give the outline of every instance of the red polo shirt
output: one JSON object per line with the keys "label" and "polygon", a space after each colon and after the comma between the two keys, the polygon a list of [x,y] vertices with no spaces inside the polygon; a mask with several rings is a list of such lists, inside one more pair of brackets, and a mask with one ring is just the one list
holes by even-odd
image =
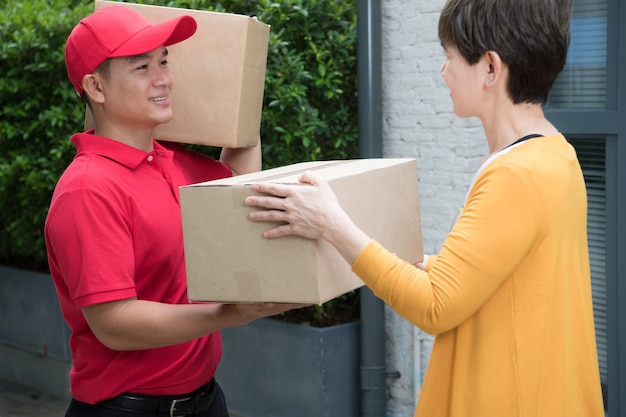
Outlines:
{"label": "red polo shirt", "polygon": [[79,401],[93,403],[127,392],[158,395],[182,394],[193,390],[211,379],[221,356],[221,340],[218,332],[181,344],[170,347],[135,351],[114,351],[100,343],[90,329],[80,309],[86,306],[134,297],[172,304],[188,304],[178,187],[191,183],[232,176],[231,169],[208,157],[190,152],[181,145],[154,142],[154,151],[148,153],[107,138],[96,136],[91,131],[74,135],[71,139],[77,150],[76,157],[63,174],[55,189],[46,222],[45,233],[50,269],[64,316],[71,330],[70,345],[73,361],[70,377],[72,396]]}

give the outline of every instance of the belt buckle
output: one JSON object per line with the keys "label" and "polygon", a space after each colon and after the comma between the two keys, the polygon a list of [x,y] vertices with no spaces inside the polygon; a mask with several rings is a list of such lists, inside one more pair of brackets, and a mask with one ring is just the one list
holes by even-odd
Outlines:
{"label": "belt buckle", "polygon": [[170,417],[183,417],[187,415],[186,413],[180,414],[174,414],[176,411],[176,405],[177,403],[187,401],[191,399],[193,397],[185,397],[187,398],[176,399],[172,400],[170,407],[169,414]]}

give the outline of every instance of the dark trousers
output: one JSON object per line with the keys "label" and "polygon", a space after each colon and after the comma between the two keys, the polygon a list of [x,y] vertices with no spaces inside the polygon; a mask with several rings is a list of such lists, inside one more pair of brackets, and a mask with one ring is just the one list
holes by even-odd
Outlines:
{"label": "dark trousers", "polygon": [[[169,410],[165,410],[153,413],[148,413],[144,411],[140,411],[125,409],[116,409],[99,403],[94,405],[88,404],[72,399],[64,417],[159,417],[170,416]],[[186,414],[183,416],[206,417],[229,417],[225,397],[221,388],[215,381],[213,390],[214,398],[209,408],[201,412],[193,414]]]}

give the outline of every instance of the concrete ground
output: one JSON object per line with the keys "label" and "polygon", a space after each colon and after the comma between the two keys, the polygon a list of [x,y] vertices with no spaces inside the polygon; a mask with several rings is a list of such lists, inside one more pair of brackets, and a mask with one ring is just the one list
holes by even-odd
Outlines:
{"label": "concrete ground", "polygon": [[63,417],[67,406],[67,401],[63,400],[42,393],[35,389],[0,380],[0,417]]}

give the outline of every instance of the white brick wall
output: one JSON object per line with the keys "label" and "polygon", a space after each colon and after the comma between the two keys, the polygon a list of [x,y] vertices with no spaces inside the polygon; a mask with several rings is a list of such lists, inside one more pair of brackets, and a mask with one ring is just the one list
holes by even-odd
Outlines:
{"label": "white brick wall", "polygon": [[[458,207],[462,204],[471,178],[486,150],[486,144],[480,123],[477,119],[459,119],[453,114],[448,90],[439,74],[443,54],[437,34],[438,15],[446,0],[382,0],[383,114],[383,152],[385,157],[413,157],[417,159],[423,240],[426,253],[437,253],[444,240]],[[389,394],[387,409],[389,417],[412,416],[432,346],[432,337],[425,334],[387,307],[386,311],[387,331],[387,369],[400,371],[400,378],[388,380]]]}

